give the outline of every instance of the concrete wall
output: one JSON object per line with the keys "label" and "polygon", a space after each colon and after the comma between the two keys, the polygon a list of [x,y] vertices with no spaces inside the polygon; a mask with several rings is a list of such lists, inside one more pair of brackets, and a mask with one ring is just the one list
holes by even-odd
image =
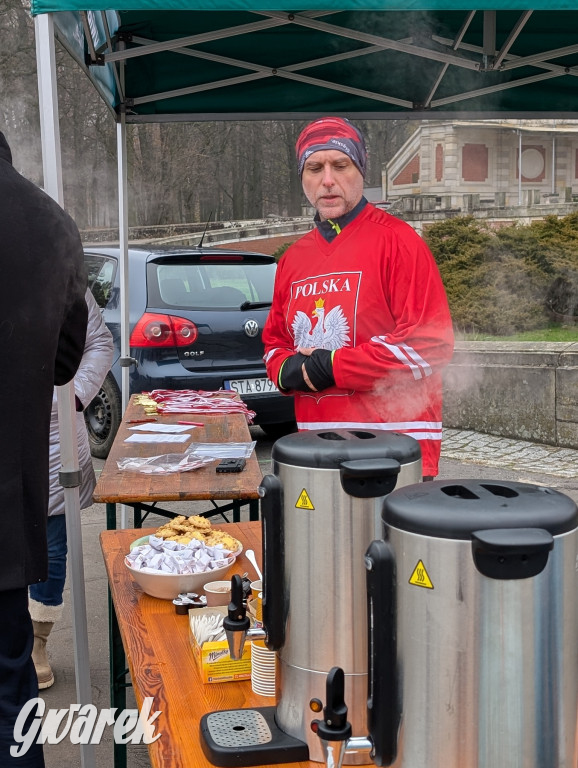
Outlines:
{"label": "concrete wall", "polygon": [[444,372],[444,427],[466,429],[507,437],[578,449],[578,343],[520,342],[487,342],[457,342],[452,362]]}

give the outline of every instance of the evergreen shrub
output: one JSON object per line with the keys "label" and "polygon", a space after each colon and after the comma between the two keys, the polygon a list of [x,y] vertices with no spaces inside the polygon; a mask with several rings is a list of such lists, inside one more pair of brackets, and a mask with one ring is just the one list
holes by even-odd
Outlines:
{"label": "evergreen shrub", "polygon": [[456,332],[504,335],[546,327],[552,319],[572,322],[578,319],[578,213],[559,219],[553,216],[529,225],[513,225],[494,230],[472,216],[458,217],[431,225],[423,235],[436,259],[446,290]]}

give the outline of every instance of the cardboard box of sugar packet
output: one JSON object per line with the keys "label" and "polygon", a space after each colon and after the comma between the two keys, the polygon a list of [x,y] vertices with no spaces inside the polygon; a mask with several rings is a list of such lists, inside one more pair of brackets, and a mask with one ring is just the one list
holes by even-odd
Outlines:
{"label": "cardboard box of sugar packet", "polygon": [[249,680],[251,676],[251,641],[246,641],[244,648],[243,657],[239,660],[231,660],[227,640],[210,641],[200,644],[195,634],[194,628],[195,624],[195,616],[220,614],[223,618],[227,615],[227,607],[215,606],[217,607],[197,608],[189,610],[189,637],[195,659],[200,671],[203,683],[217,683],[230,681]]}

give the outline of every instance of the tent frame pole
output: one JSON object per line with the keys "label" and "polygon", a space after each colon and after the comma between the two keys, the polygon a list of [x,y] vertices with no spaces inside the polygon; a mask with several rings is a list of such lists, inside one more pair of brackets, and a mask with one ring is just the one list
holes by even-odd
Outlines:
{"label": "tent frame pole", "polygon": [[[68,551],[67,564],[72,602],[72,616],[77,700],[81,707],[92,704],[82,541],[79,490],[81,475],[79,467],[74,386],[72,382],[57,388],[61,463],[60,479],[64,487],[65,510]],[[54,27],[52,13],[35,16],[35,28],[44,185],[45,191],[63,208],[63,190],[55,54]],[[96,768],[94,744],[80,744],[82,768]]]}
{"label": "tent frame pole", "polygon": [[[130,325],[129,300],[128,229],[128,189],[127,144],[126,113],[124,104],[121,104],[117,121],[117,162],[119,221],[120,275],[120,295],[126,299],[121,302],[121,384],[122,412],[126,411],[130,394],[130,384],[129,380],[130,366],[135,363],[130,356]],[[127,505],[120,505],[120,528],[127,528]],[[124,63],[121,63],[119,76],[122,89],[124,93]],[[124,47],[124,43],[120,42],[120,46]]]}

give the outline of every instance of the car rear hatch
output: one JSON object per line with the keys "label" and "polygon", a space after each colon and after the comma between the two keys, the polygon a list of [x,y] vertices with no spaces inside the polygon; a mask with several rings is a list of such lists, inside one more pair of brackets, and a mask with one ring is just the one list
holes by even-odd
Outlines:
{"label": "car rear hatch", "polygon": [[254,253],[207,251],[155,256],[147,263],[147,312],[169,315],[175,325],[179,345],[159,352],[166,355],[166,361],[177,356],[180,363],[187,370],[195,373],[222,377],[224,383],[250,377],[265,378],[261,333],[271,304],[276,266],[274,257]]}

